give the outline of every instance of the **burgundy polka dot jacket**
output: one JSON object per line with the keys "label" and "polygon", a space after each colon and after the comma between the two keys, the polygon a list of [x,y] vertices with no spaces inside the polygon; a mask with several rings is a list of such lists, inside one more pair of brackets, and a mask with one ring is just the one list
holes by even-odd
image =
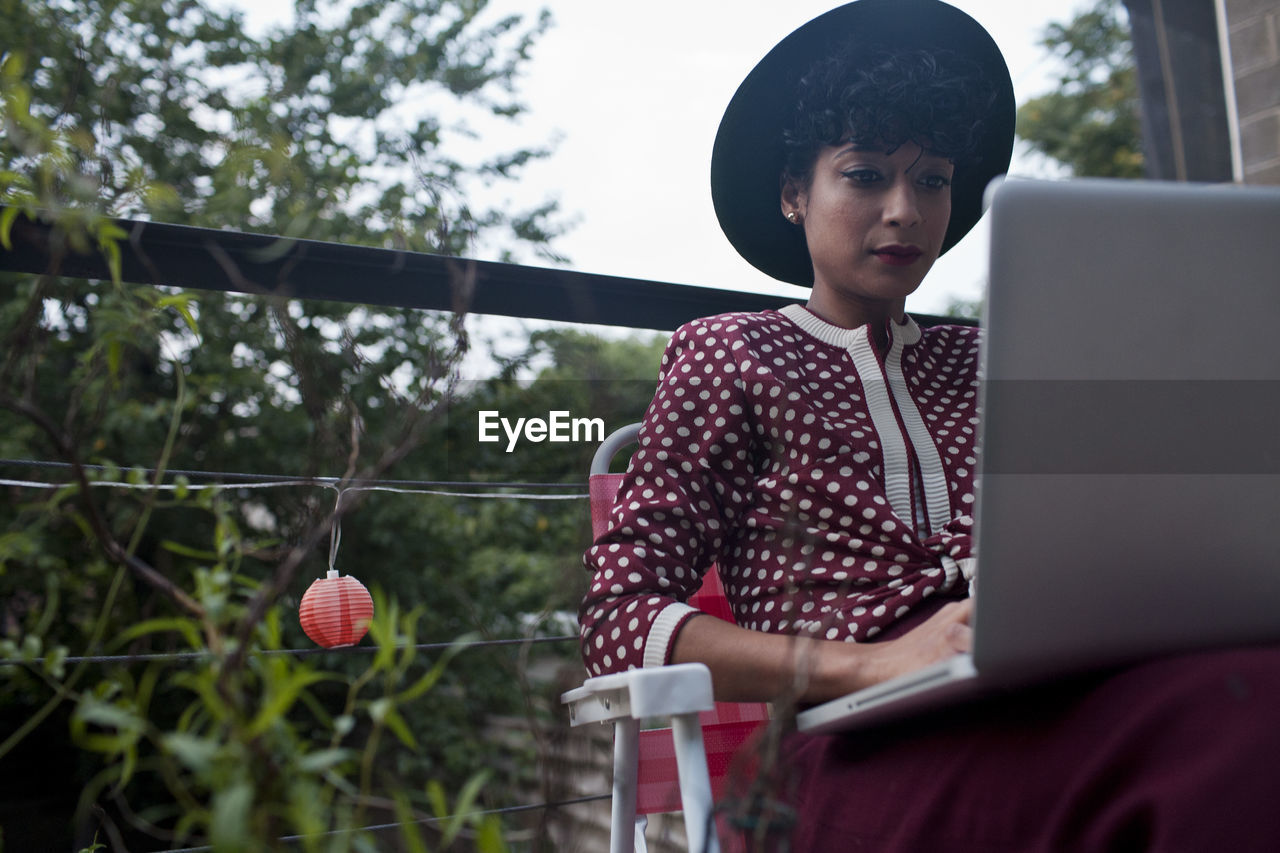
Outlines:
{"label": "burgundy polka dot jacket", "polygon": [[849,330],[829,324],[797,304],[778,311],[729,314],[694,321],[677,330],[663,357],[661,378],[612,513],[610,527],[587,552],[584,560],[593,577],[580,612],[582,654],[592,675],[667,663],[673,639],[684,621],[697,612],[684,603],[711,564],[717,564],[738,625],[765,632],[797,633],[850,642],[868,640],[931,594],[965,595],[972,571],[971,522],[978,411],[978,329],[951,325],[922,330],[913,320],[890,324],[887,352],[878,347],[866,327]]}

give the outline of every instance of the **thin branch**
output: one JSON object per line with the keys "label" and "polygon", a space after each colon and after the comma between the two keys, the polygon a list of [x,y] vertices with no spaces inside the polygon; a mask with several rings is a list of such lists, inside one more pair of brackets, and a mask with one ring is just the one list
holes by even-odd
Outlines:
{"label": "thin branch", "polygon": [[109,559],[125,566],[141,579],[165,595],[179,607],[194,616],[202,618],[205,614],[204,608],[175,584],[142,560],[132,554],[114,538],[101,514],[100,509],[91,496],[91,488],[86,472],[69,438],[49,417],[28,401],[0,393],[0,406],[28,419],[42,430],[54,444],[56,453],[71,465],[72,475],[78,486],[78,494],[92,531]]}
{"label": "thin branch", "polygon": [[[303,562],[331,532],[333,525],[340,524],[343,517],[363,501],[367,493],[357,491],[348,497],[344,491],[346,484],[358,479],[377,479],[400,461],[418,445],[421,432],[428,422],[442,410],[439,406],[420,411],[407,419],[398,439],[379,456],[374,463],[357,477],[353,476],[358,456],[358,411],[353,408],[352,440],[346,476],[334,486],[344,498],[339,500],[327,523],[314,524],[290,551],[270,580],[261,587],[251,600],[235,633],[235,646],[220,676],[220,689],[229,690],[231,676],[245,663],[253,630],[261,622],[270,606],[289,588]],[[451,354],[445,359],[451,380],[456,381],[456,365],[466,347],[465,338],[457,337]],[[277,317],[287,316],[287,311],[277,311]]]}

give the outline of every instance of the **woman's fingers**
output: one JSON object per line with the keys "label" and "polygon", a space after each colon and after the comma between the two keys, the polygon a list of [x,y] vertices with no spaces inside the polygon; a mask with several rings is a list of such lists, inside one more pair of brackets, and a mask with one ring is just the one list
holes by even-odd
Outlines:
{"label": "woman's fingers", "polygon": [[972,601],[965,600],[945,605],[926,621],[902,637],[895,640],[867,646],[878,659],[869,661],[862,674],[874,683],[919,669],[956,654],[970,651],[972,647],[972,630],[969,624],[972,613]]}
{"label": "woman's fingers", "polygon": [[972,616],[973,603],[972,599],[965,599],[945,604],[930,620],[926,620],[926,624],[934,619],[941,619],[945,621],[958,621],[967,624]]}
{"label": "woman's fingers", "polygon": [[966,623],[957,622],[949,625],[946,630],[946,638],[953,651],[957,653],[965,653],[971,651],[972,645],[972,628]]}

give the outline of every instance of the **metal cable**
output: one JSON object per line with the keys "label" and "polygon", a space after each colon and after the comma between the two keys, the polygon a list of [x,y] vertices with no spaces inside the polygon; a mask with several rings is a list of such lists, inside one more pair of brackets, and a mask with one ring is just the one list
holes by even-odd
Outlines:
{"label": "metal cable", "polygon": [[[171,660],[180,661],[199,660],[212,657],[211,652],[176,652],[126,655],[69,656],[61,660],[66,664],[95,663],[108,664],[165,661]],[[307,656],[331,653],[376,653],[379,647],[375,645],[357,645],[334,648],[278,649],[252,652],[250,656],[263,656],[282,655]],[[578,639],[577,635],[559,635],[546,637],[524,638],[511,638],[495,640],[479,640],[462,644],[464,649],[492,646],[502,646],[564,642]],[[452,648],[457,643],[439,642],[395,647],[399,650],[411,647],[418,651],[437,651]],[[27,659],[0,659],[0,666],[43,665],[46,657]]]}
{"label": "metal cable", "polygon": [[[176,491],[182,489],[193,491],[241,489],[257,489],[298,486],[333,489],[337,491],[374,491],[394,493],[441,496],[458,498],[562,501],[588,499],[588,493],[552,494],[498,492],[465,492],[385,486],[339,486],[339,481],[305,480],[287,481],[227,483],[182,485],[176,484],[126,483],[115,481],[89,481],[90,488],[116,488],[161,491]],[[0,486],[31,488],[56,489],[77,485],[73,483],[54,483],[0,478]]]}
{"label": "metal cable", "polygon": [[[288,475],[227,472],[216,472],[182,469],[166,469],[166,475],[196,477],[209,480],[229,478],[250,482],[277,483],[288,485],[337,485],[342,483],[350,487],[373,486],[441,488],[465,487],[476,488],[548,488],[552,489],[581,488],[586,484],[581,482],[562,483],[413,480],[374,479],[360,478],[345,480],[333,477],[301,477]],[[0,458],[0,466],[17,467],[52,468],[66,470],[74,467],[70,463],[53,461]],[[154,475],[157,469],[136,467],[117,467],[120,472],[139,471],[148,475]],[[103,471],[111,470],[107,466],[98,464],[82,464],[84,470]],[[224,488],[239,487],[226,484],[222,484]]]}
{"label": "metal cable", "polygon": [[[466,813],[470,817],[479,817],[509,814],[594,802],[611,799],[612,793],[606,793],[553,802],[514,806]],[[457,816],[450,816],[423,818],[414,821],[372,825],[344,830],[335,830],[308,836],[297,835],[280,837],[278,840],[286,842],[298,842],[310,837],[325,837],[340,834],[365,831],[381,831],[398,828],[406,823],[413,825],[424,825],[437,823],[452,819]],[[158,853],[205,853],[214,849],[209,846],[199,846],[158,851]]]}

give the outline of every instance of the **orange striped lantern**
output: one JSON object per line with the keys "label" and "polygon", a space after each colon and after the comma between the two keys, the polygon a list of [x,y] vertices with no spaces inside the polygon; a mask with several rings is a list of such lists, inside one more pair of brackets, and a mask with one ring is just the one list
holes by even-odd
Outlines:
{"label": "orange striped lantern", "polygon": [[315,580],[304,594],[299,607],[299,616],[302,627],[308,637],[321,646],[331,648],[356,645],[367,632],[374,610],[371,595],[362,583],[350,575],[340,577],[337,569],[329,569],[326,577]]}

